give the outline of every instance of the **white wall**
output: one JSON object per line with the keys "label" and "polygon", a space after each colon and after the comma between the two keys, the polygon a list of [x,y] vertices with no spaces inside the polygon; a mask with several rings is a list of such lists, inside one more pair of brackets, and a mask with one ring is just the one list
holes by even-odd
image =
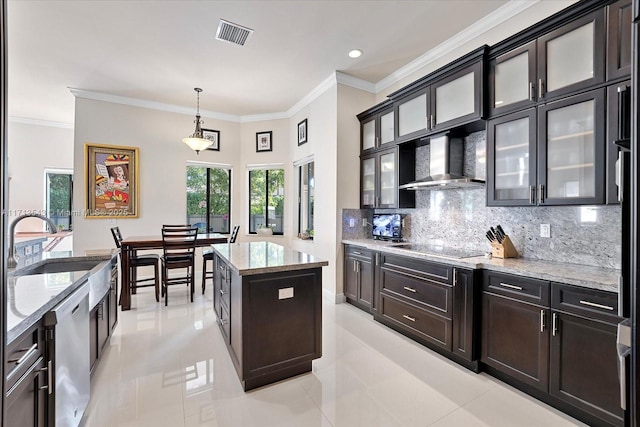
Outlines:
{"label": "white wall", "polygon": [[[8,125],[8,160],[9,190],[8,217],[9,223],[26,210],[44,212],[45,208],[45,169],[73,169],[73,129],[20,123],[9,120]],[[44,222],[38,219],[25,219],[18,224],[16,231],[44,231]]]}

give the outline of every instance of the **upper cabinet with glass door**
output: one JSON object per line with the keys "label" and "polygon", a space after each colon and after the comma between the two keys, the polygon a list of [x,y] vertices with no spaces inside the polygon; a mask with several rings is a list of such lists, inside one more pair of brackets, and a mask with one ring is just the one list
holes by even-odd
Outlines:
{"label": "upper cabinet with glass door", "polygon": [[493,58],[490,62],[489,83],[490,115],[495,116],[511,111],[517,110],[541,102],[546,102],[561,96],[570,94],[603,82],[605,78],[605,34],[604,9],[602,8],[581,18],[567,24],[509,52]]}
{"label": "upper cabinet with glass door", "polygon": [[478,121],[484,117],[484,108],[483,71],[485,67],[485,57],[488,46],[482,46],[448,65],[430,74],[408,86],[389,95],[394,103],[396,126],[395,142],[408,141],[422,137],[431,133],[438,132]]}
{"label": "upper cabinet with glass door", "polygon": [[361,125],[361,151],[366,152],[387,146],[389,144],[394,142],[394,112],[390,101],[386,101],[358,115]]}

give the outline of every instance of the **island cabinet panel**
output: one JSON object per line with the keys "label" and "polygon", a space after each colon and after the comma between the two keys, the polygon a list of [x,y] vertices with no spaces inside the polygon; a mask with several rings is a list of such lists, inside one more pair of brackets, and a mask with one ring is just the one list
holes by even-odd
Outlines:
{"label": "island cabinet panel", "polygon": [[47,425],[46,416],[47,392],[46,368],[44,358],[40,357],[14,385],[6,394],[5,404],[6,420],[5,426],[10,427],[43,427]]}
{"label": "island cabinet panel", "polygon": [[[220,329],[227,345],[228,351],[244,390],[250,390],[312,370],[312,360],[322,357],[322,271],[317,262],[307,268],[289,264],[281,267],[265,267],[263,262],[269,256],[256,257],[258,267],[241,268],[246,260],[242,248],[233,248],[230,256],[239,260],[240,268],[218,253],[215,257],[216,274],[214,278],[215,289],[218,294],[213,300]],[[266,253],[275,256],[283,252],[294,252],[278,245],[257,242],[266,246]],[[229,251],[226,245],[220,245],[220,250]],[[295,259],[300,259],[299,253],[295,252]]]}

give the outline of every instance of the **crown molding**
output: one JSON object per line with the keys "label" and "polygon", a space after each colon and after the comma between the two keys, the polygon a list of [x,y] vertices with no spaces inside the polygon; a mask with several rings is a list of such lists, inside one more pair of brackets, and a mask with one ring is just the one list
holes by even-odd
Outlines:
{"label": "crown molding", "polygon": [[337,83],[341,84],[365,91],[376,95],[376,85],[368,81],[354,77],[338,71],[336,71],[336,77]]}
{"label": "crown molding", "polygon": [[375,84],[375,93],[378,93],[399,82],[404,78],[408,76],[451,52],[501,24],[514,16],[528,9],[542,0],[535,0],[527,1],[519,0],[512,0],[445,41],[409,63],[395,71]]}
{"label": "crown molding", "polygon": [[10,116],[9,119],[10,122],[24,124],[40,126],[45,126],[58,128],[69,129],[73,129],[75,124],[71,123],[59,122],[43,120],[34,119],[21,117],[16,117]]}
{"label": "crown molding", "polygon": [[[188,115],[194,115],[194,109],[176,105],[163,103],[135,98],[119,96],[69,87],[69,91],[77,98],[82,98],[113,103],[126,105]],[[228,121],[233,122],[241,122],[241,116],[204,110],[200,110],[200,115],[203,117]]]}

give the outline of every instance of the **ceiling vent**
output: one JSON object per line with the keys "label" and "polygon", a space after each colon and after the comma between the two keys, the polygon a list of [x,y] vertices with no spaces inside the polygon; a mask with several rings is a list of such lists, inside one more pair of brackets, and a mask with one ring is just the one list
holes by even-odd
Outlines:
{"label": "ceiling vent", "polygon": [[245,27],[239,25],[231,22],[220,19],[216,34],[216,39],[228,42],[242,46],[246,43],[249,38],[253,33],[252,29]]}

